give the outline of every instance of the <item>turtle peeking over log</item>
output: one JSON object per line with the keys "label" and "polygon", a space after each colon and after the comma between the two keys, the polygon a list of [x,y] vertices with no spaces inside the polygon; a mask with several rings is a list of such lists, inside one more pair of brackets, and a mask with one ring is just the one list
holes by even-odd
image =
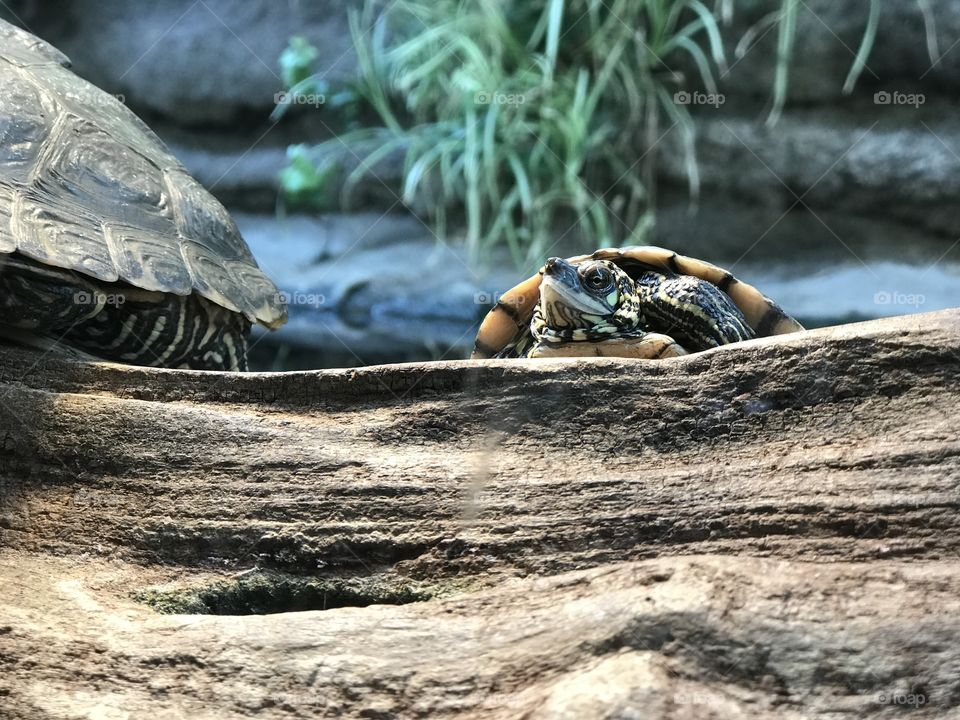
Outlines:
{"label": "turtle peeking over log", "polygon": [[503,294],[481,324],[471,358],[604,356],[658,359],[678,356],[752,338],[795,332],[805,329],[756,288],[736,279],[731,273],[715,265],[654,246],[599,249],[592,254],[565,259],[549,258],[539,273]]}
{"label": "turtle peeking over log", "polygon": [[68,71],[69,59],[43,40],[0,20],[0,336],[40,347],[71,349],[81,355],[139,365],[218,370],[246,369],[246,339],[252,322],[274,329],[286,320],[286,306],[274,283],[262,272],[225,208],[193,178],[146,125],[118,100]]}

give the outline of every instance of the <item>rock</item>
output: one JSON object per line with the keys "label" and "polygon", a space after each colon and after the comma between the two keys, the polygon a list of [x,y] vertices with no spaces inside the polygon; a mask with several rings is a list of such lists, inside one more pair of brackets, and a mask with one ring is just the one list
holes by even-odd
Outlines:
{"label": "rock", "polygon": [[[668,557],[503,584],[502,588],[428,603],[246,617],[156,616],[128,599],[124,583],[144,579],[131,566],[94,559],[27,558],[6,552],[0,558],[7,581],[0,593],[12,605],[5,642],[17,664],[0,679],[10,719],[51,717],[136,717],[135,713],[190,717],[247,718],[337,717],[642,718],[806,718],[812,713],[833,717],[924,709],[943,716],[954,708],[959,571],[949,561],[820,564],[717,556]],[[30,649],[30,671],[17,667]],[[168,579],[162,570],[149,579]]]}
{"label": "rock", "polygon": [[[955,239],[960,233],[960,213],[954,200],[960,188],[960,130],[944,118],[945,103],[933,103],[919,108],[865,105],[863,100],[859,109],[790,109],[773,129],[763,125],[762,116],[743,114],[730,104],[718,111],[705,111],[697,115],[697,157],[704,195],[730,198],[742,204],[758,203],[783,213],[793,206],[839,211],[858,217],[892,219],[944,238]],[[688,181],[677,136],[674,145],[660,155],[662,176],[679,187]]]}
{"label": "rock", "polygon": [[298,373],[231,375],[74,363],[32,351],[3,348],[0,479],[0,715],[16,720],[52,717],[572,717],[783,718],[891,715],[907,708],[938,717],[955,713],[959,699],[957,508],[960,310],[770,338],[664,362],[593,360],[440,363]]}
{"label": "rock", "polygon": [[347,22],[347,8],[357,5],[351,0],[328,0],[321,2],[248,3],[235,0],[173,0],[141,6],[116,0],[45,1],[42,8],[31,2],[19,2],[19,16],[36,33],[71,57],[77,73],[112,93],[121,93],[132,107],[186,124],[229,126],[248,113],[266,117],[274,107],[274,95],[283,88],[277,61],[292,35],[303,35],[316,46],[320,54],[315,66],[330,82],[353,75],[357,67]]}
{"label": "rock", "polygon": [[163,135],[162,129],[159,134],[169,146],[171,151],[185,166],[191,174],[223,203],[228,206],[241,208],[248,212],[274,212],[278,203],[280,171],[287,165],[286,145],[265,141],[251,148],[248,138],[240,137],[226,147],[204,142],[197,136],[184,138],[183,134],[178,133],[175,140]]}
{"label": "rock", "polygon": [[[960,53],[954,45],[960,33],[960,6],[945,0],[930,1],[931,37],[935,38],[936,48],[930,49],[921,6],[916,0],[882,0],[875,42],[859,81],[857,94],[870,97],[878,89],[954,94],[959,90]],[[844,83],[861,43],[869,14],[870,2],[835,2],[831,0],[807,0],[797,3],[797,32],[788,80],[788,99],[795,103],[842,101]],[[733,96],[769,98],[773,86],[778,30],[775,26],[759,33],[740,59],[734,51],[747,31],[770,13],[780,13],[784,4],[779,0],[761,0],[748,3],[734,3],[734,14],[730,25],[721,28],[725,38],[729,73],[718,73],[723,93]],[[687,67],[686,72],[694,77],[699,75]]]}
{"label": "rock", "polygon": [[[192,122],[226,124],[239,112],[271,110],[273,94],[279,89],[277,60],[291,35],[303,34],[321,53],[316,66],[334,80],[352,75],[357,68],[346,19],[347,8],[358,6],[354,0],[332,0],[321,3],[294,2],[256,5],[232,0],[176,1],[136,10],[122,2],[18,0],[0,8],[12,22],[17,20],[72,56],[79,72],[111,91],[125,93],[136,106]],[[936,47],[932,60],[923,16],[915,0],[883,0],[875,46],[862,77],[864,91],[885,84],[902,90],[917,85],[955,91],[960,55],[951,47],[960,30],[960,8],[943,0],[930,3]],[[866,25],[869,4],[812,0],[798,5],[796,52],[790,75],[790,99],[801,102],[837,100]],[[782,9],[781,0],[735,4],[731,22],[722,28],[731,70],[722,80],[724,93],[767,98],[772,82],[777,30],[763,33],[739,61],[733,51],[745,32],[768,14]],[[680,68],[683,57],[669,60]],[[191,77],[192,83],[180,83],[181,77]]]}
{"label": "rock", "polygon": [[238,213],[234,216],[259,263],[272,277],[281,278],[280,287],[288,296],[290,321],[278,332],[259,334],[254,346],[256,364],[265,368],[339,366],[440,358],[460,358],[469,354],[479,322],[499,295],[525,276],[502,254],[471,262],[462,246],[442,243],[415,217],[399,213],[330,214],[317,218],[297,214],[283,219]]}

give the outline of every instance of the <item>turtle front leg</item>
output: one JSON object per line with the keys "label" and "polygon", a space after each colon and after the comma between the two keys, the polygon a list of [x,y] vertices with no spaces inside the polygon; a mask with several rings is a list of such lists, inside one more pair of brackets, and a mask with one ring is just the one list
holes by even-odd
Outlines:
{"label": "turtle front leg", "polygon": [[537,358],[578,357],[617,357],[641,359],[665,359],[689,354],[684,348],[672,338],[666,335],[655,333],[645,333],[635,337],[623,337],[599,341],[574,341],[557,343],[537,342],[528,353],[526,357]]}

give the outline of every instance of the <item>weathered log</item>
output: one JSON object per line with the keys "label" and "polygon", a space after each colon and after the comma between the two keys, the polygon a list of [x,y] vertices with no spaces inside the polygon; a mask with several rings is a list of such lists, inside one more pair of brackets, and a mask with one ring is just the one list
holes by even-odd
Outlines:
{"label": "weathered log", "polygon": [[453,362],[300,373],[233,375],[77,363],[18,349],[0,348],[0,717],[304,717],[316,715],[534,717],[796,717],[894,713],[906,706],[924,713],[954,713],[960,702],[958,625],[960,464],[960,310],[852,325],[757,341],[663,362],[607,360]]}

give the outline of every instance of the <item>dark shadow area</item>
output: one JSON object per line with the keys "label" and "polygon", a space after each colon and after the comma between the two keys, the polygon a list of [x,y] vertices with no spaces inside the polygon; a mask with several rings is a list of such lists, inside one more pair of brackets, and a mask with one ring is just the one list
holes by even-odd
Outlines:
{"label": "dark shadow area", "polygon": [[436,593],[395,582],[386,582],[362,578],[308,578],[256,571],[233,580],[216,583],[205,587],[170,590],[142,590],[133,594],[134,599],[163,614],[259,615],[352,607],[365,607],[376,604],[401,605],[431,599]]}

